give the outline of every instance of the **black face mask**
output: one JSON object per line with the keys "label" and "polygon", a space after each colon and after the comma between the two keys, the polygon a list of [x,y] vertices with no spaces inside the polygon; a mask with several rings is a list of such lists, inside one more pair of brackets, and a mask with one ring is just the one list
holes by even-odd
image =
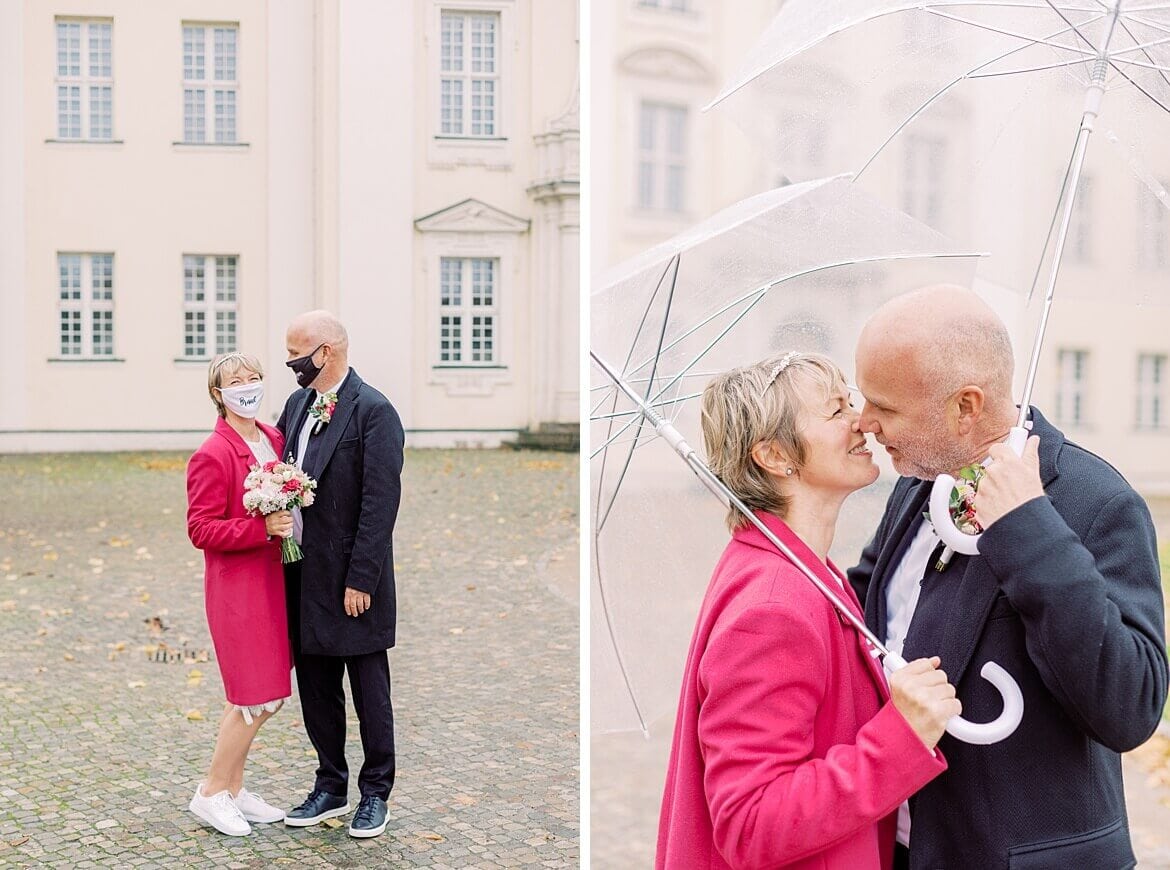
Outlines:
{"label": "black face mask", "polygon": [[325,343],[323,342],[307,355],[286,361],[286,365],[294,372],[298,385],[303,388],[308,387],[318,376],[324,367],[313,364],[313,356]]}

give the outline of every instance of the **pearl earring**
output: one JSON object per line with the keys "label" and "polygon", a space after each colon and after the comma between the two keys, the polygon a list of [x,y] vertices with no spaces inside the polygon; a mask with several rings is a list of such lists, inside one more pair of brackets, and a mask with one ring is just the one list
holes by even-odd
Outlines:
{"label": "pearl earring", "polygon": [[791,476],[794,472],[794,468],[792,467],[788,467],[785,472],[786,476]]}

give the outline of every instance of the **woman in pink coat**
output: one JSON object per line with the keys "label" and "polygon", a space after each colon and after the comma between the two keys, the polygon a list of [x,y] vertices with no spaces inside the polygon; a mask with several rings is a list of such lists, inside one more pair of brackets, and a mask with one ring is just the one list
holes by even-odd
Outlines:
{"label": "woman in pink coat", "polygon": [[209,367],[208,390],[220,416],[214,431],[191,458],[187,470],[188,534],[195,547],[204,551],[206,613],[227,699],[208,774],[196,790],[189,807],[196,816],[225,834],[240,836],[250,833],[250,822],[278,822],[285,814],[243,787],[244,768],[250,745],[261,724],[291,696],[290,656],[280,538],[292,533],[292,517],[286,510],[263,517],[248,515],[243,504],[244,480],[252,466],[280,458],[284,443],[279,430],[255,420],[263,395],[263,370],[257,358],[237,352],[215,357]]}
{"label": "woman in pink coat", "polygon": [[[961,709],[936,659],[914,661],[887,682],[867,643],[822,596],[821,592],[733,507],[729,516],[732,537],[714,571],[695,630],[685,670],[660,818],[657,868],[792,868],[830,870],[888,870],[893,866],[896,812],[901,802],[946,768],[935,747],[947,720]],[[874,482],[878,474],[840,371],[823,356],[791,353],[719,376],[705,389],[702,406],[703,436],[710,465],[717,475],[861,617],[863,610],[841,572],[827,558],[841,504],[850,493]]]}

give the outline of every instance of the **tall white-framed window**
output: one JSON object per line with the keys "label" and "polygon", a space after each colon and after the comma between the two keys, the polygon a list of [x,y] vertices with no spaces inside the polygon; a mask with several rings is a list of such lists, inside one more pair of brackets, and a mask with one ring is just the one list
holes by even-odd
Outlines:
{"label": "tall white-framed window", "polygon": [[493,139],[502,137],[500,120],[501,92],[500,67],[500,13],[489,11],[463,11],[442,9],[440,15],[439,135],[443,137]]}
{"label": "tall white-framed window", "polygon": [[684,212],[686,205],[687,128],[688,109],[684,106],[652,101],[642,101],[639,105],[637,163],[637,205],[639,209],[677,213]]}
{"label": "tall white-framed window", "polygon": [[1093,258],[1092,213],[1094,194],[1094,182],[1090,175],[1082,174],[1078,185],[1066,243],[1066,251],[1073,261],[1085,264],[1091,263]]}
{"label": "tall white-framed window", "polygon": [[189,359],[205,359],[217,354],[237,351],[238,291],[238,257],[234,255],[197,255],[185,254],[183,258],[183,334],[182,357]]}
{"label": "tall white-framed window", "polygon": [[[1162,269],[1170,265],[1170,209],[1156,198],[1143,184],[1138,183],[1138,217],[1137,264],[1139,268],[1150,270]],[[1170,180],[1163,179],[1159,182],[1164,189],[1170,189]]]}
{"label": "tall white-framed window", "polygon": [[948,150],[947,140],[941,136],[917,133],[905,137],[904,144],[901,187],[901,207],[904,212],[933,228],[940,228],[943,220],[943,198]]}
{"label": "tall white-framed window", "polygon": [[1161,430],[1170,427],[1170,377],[1168,377],[1168,356],[1164,354],[1143,353],[1138,355],[1136,428],[1148,430]]}
{"label": "tall white-framed window", "polygon": [[81,20],[57,18],[55,22],[56,46],[56,77],[57,139],[108,141],[113,140],[113,85],[112,22],[107,20]]}
{"label": "tall white-framed window", "polygon": [[636,5],[640,8],[652,8],[683,12],[690,11],[693,5],[693,0],[636,0]]}
{"label": "tall white-framed window", "polygon": [[58,266],[58,292],[59,354],[61,358],[112,358],[114,354],[114,255],[110,253],[83,253],[59,252],[57,256]]}
{"label": "tall white-framed window", "polygon": [[439,319],[438,366],[493,366],[499,364],[498,293],[499,259],[487,257],[443,257],[439,260]]}
{"label": "tall white-framed window", "polygon": [[1057,424],[1073,426],[1084,425],[1087,420],[1087,410],[1086,405],[1088,370],[1088,351],[1061,348],[1058,352],[1058,379],[1055,410]]}
{"label": "tall white-framed window", "polygon": [[183,84],[182,89],[183,123],[183,143],[194,144],[210,143],[225,144],[238,144],[237,101],[239,87],[238,68],[238,24],[200,24],[185,22],[182,27]]}

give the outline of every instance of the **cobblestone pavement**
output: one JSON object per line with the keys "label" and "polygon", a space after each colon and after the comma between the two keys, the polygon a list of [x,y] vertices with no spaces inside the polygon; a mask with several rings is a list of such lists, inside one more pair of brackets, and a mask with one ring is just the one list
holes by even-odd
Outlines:
{"label": "cobblestone pavement", "polygon": [[[403,502],[395,537],[399,603],[399,646],[391,652],[399,770],[385,835],[364,842],[349,837],[342,820],[306,829],[257,824],[249,838],[228,838],[204,827],[185,807],[210,758],[223,696],[216,662],[199,660],[210,645],[202,602],[202,558],[185,537],[184,457],[173,453],[0,457],[0,866],[447,867],[565,867],[579,864],[578,752],[577,455],[492,451],[407,451]],[[312,785],[315,759],[303,730],[295,698],[261,730],[250,759],[246,786],[286,809],[300,801]],[[347,752],[354,774],[349,797],[356,802],[360,745],[351,706]],[[159,662],[159,642],[188,653],[187,661]]]}

